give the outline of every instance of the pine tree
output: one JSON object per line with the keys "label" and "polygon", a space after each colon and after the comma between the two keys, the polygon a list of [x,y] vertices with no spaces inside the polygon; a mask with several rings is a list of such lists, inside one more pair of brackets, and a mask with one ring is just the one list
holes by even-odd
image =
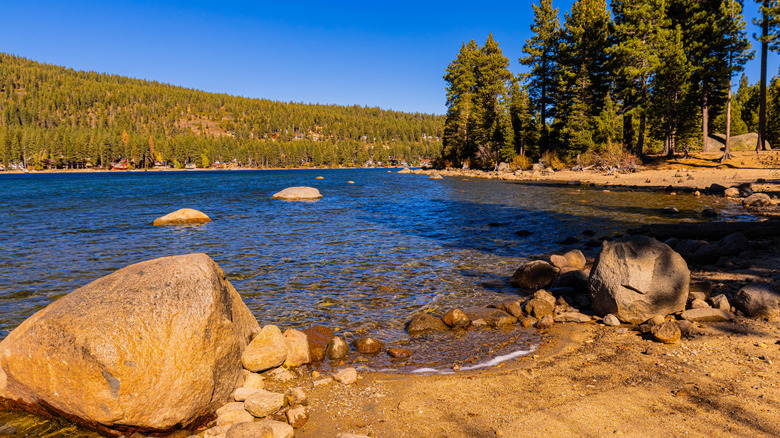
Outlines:
{"label": "pine tree", "polygon": [[679,105],[684,98],[689,86],[689,80],[692,68],[686,57],[683,44],[681,27],[678,25],[671,33],[661,54],[661,65],[652,80],[652,96],[650,102],[650,108],[656,122],[656,129],[662,136],[664,140],[664,155],[671,157],[675,152],[675,140],[680,121],[685,116]]}
{"label": "pine tree", "polygon": [[759,111],[758,134],[756,148],[757,152],[766,148],[766,134],[767,80],[767,57],[770,44],[774,45],[770,33],[771,24],[773,24],[773,0],[756,0],[760,5],[761,19],[753,22],[761,27],[761,36],[754,35],[755,39],[761,42],[761,74],[759,86]]}
{"label": "pine tree", "polygon": [[472,40],[463,44],[455,60],[451,62],[447,68],[444,78],[448,84],[447,91],[447,113],[445,121],[443,140],[443,156],[454,164],[458,163],[473,154],[473,140],[470,135],[469,128],[469,123],[474,107],[474,89],[476,82],[475,62],[479,49],[476,43]]}
{"label": "pine tree", "polygon": [[511,129],[508,117],[508,83],[513,78],[508,69],[509,61],[503,54],[498,44],[491,33],[477,54],[475,65],[474,109],[471,120],[472,132],[472,138],[476,147],[476,155],[468,158],[477,158],[483,165],[496,164],[500,156],[500,150],[507,144],[511,144]]}
{"label": "pine tree", "polygon": [[509,111],[513,135],[513,141],[510,147],[506,147],[504,153],[502,154],[505,159],[510,159],[516,154],[526,156],[527,154],[534,155],[538,154],[538,150],[535,143],[535,133],[536,129],[527,91],[520,87],[520,80],[514,80],[510,92],[510,102]]}
{"label": "pine tree", "polygon": [[[584,119],[596,118],[603,107],[606,96],[610,89],[611,78],[607,53],[610,43],[611,19],[606,0],[577,0],[572,6],[571,13],[566,13],[562,32],[562,43],[559,56],[558,83],[556,102],[557,114],[556,123],[563,132],[563,141],[571,144],[573,132],[580,136],[587,135],[580,131],[584,126]],[[578,120],[570,124],[573,113],[577,113]],[[581,149],[583,143],[577,140],[575,149]]]}
{"label": "pine tree", "polygon": [[732,109],[733,104],[732,87],[732,81],[733,77],[736,73],[744,70],[744,65],[753,55],[750,51],[750,44],[746,37],[745,30],[745,24],[742,14],[742,3],[735,0],[724,0],[721,7],[722,27],[725,38],[725,51],[728,56],[728,61],[727,72],[728,76],[725,130],[725,142],[724,154],[721,161],[725,161],[731,157],[731,148],[730,142],[732,127]]}
{"label": "pine tree", "polygon": [[643,157],[647,115],[646,110],[651,81],[661,64],[660,56],[667,34],[666,2],[662,0],[612,0],[612,10],[614,17],[616,43],[610,48],[609,53],[614,59],[617,76],[617,94],[623,100],[624,123],[624,145],[630,149],[633,142],[632,115],[637,113],[640,119],[638,139],[636,145],[636,154]]}
{"label": "pine tree", "polygon": [[560,23],[558,15],[558,9],[552,7],[552,0],[541,0],[539,5],[533,4],[534,16],[534,22],[531,26],[533,37],[527,40],[522,50],[527,56],[519,58],[520,63],[529,67],[530,71],[526,76],[528,83],[528,90],[533,107],[537,110],[539,115],[541,151],[543,152],[549,149],[550,143],[550,135],[548,127],[549,120],[555,117],[555,108],[553,98],[556,94],[558,57],[560,33]]}

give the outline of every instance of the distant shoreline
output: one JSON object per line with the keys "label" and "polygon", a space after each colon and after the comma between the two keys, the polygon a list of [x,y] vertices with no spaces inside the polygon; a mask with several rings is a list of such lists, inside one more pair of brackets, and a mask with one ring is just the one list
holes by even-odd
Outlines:
{"label": "distant shoreline", "polygon": [[[160,172],[190,172],[213,171],[247,171],[270,170],[368,170],[372,169],[383,170],[402,169],[405,167],[399,166],[389,166],[385,167],[298,167],[294,168],[280,167],[229,168],[223,169],[206,168],[190,169],[137,169],[127,170],[85,169],[49,169],[37,171],[30,171],[26,172],[17,170],[12,170],[0,171],[0,175],[48,174],[62,174],[85,173],[110,173],[114,174],[127,173]],[[418,165],[409,169],[421,168]]]}

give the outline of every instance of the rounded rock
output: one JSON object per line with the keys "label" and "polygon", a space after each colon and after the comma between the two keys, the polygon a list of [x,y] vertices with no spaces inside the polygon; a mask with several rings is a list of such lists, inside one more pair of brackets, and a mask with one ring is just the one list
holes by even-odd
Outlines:
{"label": "rounded rock", "polygon": [[232,426],[228,429],[225,435],[225,438],[274,438],[273,431],[271,428],[266,425],[254,422],[243,422]]}
{"label": "rounded rock", "polygon": [[377,354],[382,351],[383,346],[382,342],[373,338],[367,337],[357,339],[352,342],[352,346],[359,352],[363,354]]}
{"label": "rounded rock", "polygon": [[289,329],[284,332],[283,337],[287,346],[287,356],[283,366],[290,367],[295,367],[312,362],[307,338],[306,334],[299,330],[293,329]]}
{"label": "rounded rock", "polygon": [[463,329],[468,327],[471,323],[471,321],[467,315],[460,309],[455,308],[449,311],[442,317],[442,321],[449,327]]}
{"label": "rounded rock", "polygon": [[349,367],[339,371],[332,376],[334,380],[343,384],[347,385],[355,383],[357,380],[357,371],[353,367]]}
{"label": "rounded rock", "polygon": [[349,350],[349,346],[344,340],[337,336],[334,336],[329,343],[327,347],[326,354],[329,359],[334,360],[338,360],[342,359],[347,356]]}
{"label": "rounded rock", "polygon": [[323,197],[320,193],[318,189],[311,187],[300,186],[298,187],[290,187],[276,193],[272,197],[272,199],[277,199],[293,201],[302,200],[315,200]]}
{"label": "rounded rock", "polygon": [[257,372],[263,371],[280,366],[284,363],[287,357],[287,345],[281,331],[277,326],[271,325],[267,325],[262,328],[258,334],[247,347],[242,356],[242,364],[248,371]]}
{"label": "rounded rock", "polygon": [[448,326],[439,318],[430,314],[423,313],[413,316],[406,326],[407,333],[411,335],[415,335],[430,331],[444,331],[448,329]]}
{"label": "rounded rock", "polygon": [[604,318],[604,323],[609,326],[616,327],[620,326],[621,324],[619,320],[615,315],[611,314],[607,314]]}
{"label": "rounded rock", "polygon": [[393,358],[398,359],[405,359],[411,357],[412,353],[412,351],[408,349],[402,348],[389,348],[387,351],[388,355]]}
{"label": "rounded rock", "polygon": [[285,397],[283,394],[262,390],[258,390],[244,401],[244,408],[253,416],[259,418],[265,417],[279,411],[284,405],[285,401]]}
{"label": "rounded rock", "polygon": [[153,223],[154,226],[177,225],[189,224],[206,223],[211,222],[211,219],[205,214],[197,210],[186,208],[184,208],[155,219]]}
{"label": "rounded rock", "polygon": [[559,276],[560,269],[544,261],[538,260],[529,262],[517,269],[510,280],[510,283],[515,287],[527,290],[537,290],[548,286]]}
{"label": "rounded rock", "polygon": [[653,336],[657,341],[667,344],[676,343],[680,341],[681,331],[677,323],[672,321],[668,321],[661,324],[654,326],[651,330]]}
{"label": "rounded rock", "polygon": [[535,323],[535,327],[540,330],[544,329],[548,329],[554,325],[554,319],[552,315],[547,315],[545,316]]}

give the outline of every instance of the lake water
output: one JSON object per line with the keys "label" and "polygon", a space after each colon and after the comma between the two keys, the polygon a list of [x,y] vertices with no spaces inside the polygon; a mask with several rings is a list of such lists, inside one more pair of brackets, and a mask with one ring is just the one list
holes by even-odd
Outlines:
{"label": "lake water", "polygon": [[[699,220],[698,212],[706,205],[737,214],[737,206],[721,199],[642,192],[607,192],[575,186],[546,186],[494,180],[455,178],[432,180],[420,175],[398,175],[397,170],[297,170],[178,172],[146,172],[0,175],[0,340],[25,319],[64,294],[127,265],[157,257],[203,251],[219,263],[262,325],[272,323],[284,328],[322,324],[336,329],[347,340],[358,335],[370,335],[391,343],[409,342],[402,327],[414,313],[425,311],[445,312],[455,306],[485,305],[518,295],[507,281],[515,269],[530,256],[569,248],[558,243],[570,235],[584,240],[583,231],[591,230],[600,237],[644,222]],[[536,331],[516,329],[510,333],[475,332],[470,339],[454,339],[456,347],[436,354],[435,348],[449,341],[436,338],[419,339],[426,361],[442,367],[480,353],[486,359],[533,346]],[[28,415],[0,413],[0,436],[84,436],[90,433],[57,420],[51,421]],[[152,227],[155,218],[184,207],[199,209],[215,221],[201,225]],[[270,199],[272,194],[288,186],[316,186],[325,197],[315,202],[287,202]],[[664,206],[677,206],[682,214],[673,218],[659,213]],[[527,237],[515,234],[519,230],[531,232]]]}
{"label": "lake water", "polygon": [[[454,306],[487,304],[516,293],[506,280],[528,256],[563,249],[558,243],[568,236],[580,237],[587,228],[603,236],[639,223],[671,220],[659,212],[665,206],[676,206],[683,212],[673,220],[698,220],[698,210],[719,200],[642,192],[612,192],[568,186],[552,187],[494,180],[455,178],[432,180],[420,175],[402,175],[384,170],[308,170],[166,172],[0,175],[0,339],[30,315],[70,291],[129,264],[167,255],[204,252],[219,263],[261,324],[273,323],[286,328],[321,324],[342,329],[347,334],[369,333],[386,341],[404,337],[403,324],[417,311],[445,311]],[[200,209],[214,220],[203,225],[155,227],[150,224],[157,217],[183,207]],[[315,202],[288,202],[270,199],[272,194],[287,186],[316,186],[325,197]],[[530,236],[516,236],[518,230],[531,231]]]}

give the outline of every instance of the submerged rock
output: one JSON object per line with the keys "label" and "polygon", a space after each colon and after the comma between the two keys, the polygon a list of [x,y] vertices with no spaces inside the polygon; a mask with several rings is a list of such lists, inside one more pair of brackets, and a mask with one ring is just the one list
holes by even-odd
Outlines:
{"label": "submerged rock", "polygon": [[690,272],[684,259],[667,245],[645,236],[634,236],[614,242],[605,241],[594,265],[589,282],[590,295],[593,308],[599,315],[614,314],[622,321],[634,324],[639,324],[656,315],[666,315],[684,310],[689,290]]}
{"label": "submerged rock", "polygon": [[211,219],[205,214],[197,210],[186,208],[184,208],[155,219],[153,223],[154,226],[177,225],[203,223],[211,222]]}
{"label": "submerged rock", "polygon": [[205,254],[191,254],[157,259],[128,266],[76,290],[36,313],[7,336],[0,344],[0,397],[5,405],[17,406],[36,413],[57,412],[71,420],[111,435],[136,431],[163,433],[181,427],[196,426],[213,415],[215,408],[227,402],[242,377],[241,355],[252,336],[260,327],[218,265]]}
{"label": "submerged rock", "polygon": [[511,278],[510,283],[515,287],[527,290],[537,290],[548,286],[557,278],[560,271],[561,270],[545,261],[538,260],[529,262],[517,269]]}
{"label": "submerged rock", "polygon": [[460,309],[455,308],[449,311],[443,316],[442,321],[450,327],[463,329],[468,327],[471,323],[471,321],[467,315]]}
{"label": "submerged rock", "polygon": [[311,200],[318,199],[323,197],[320,193],[318,189],[311,187],[300,186],[298,187],[290,187],[276,193],[272,197],[272,199],[291,200],[291,201],[298,200]]}
{"label": "submerged rock", "polygon": [[329,359],[334,360],[339,360],[347,356],[349,349],[349,345],[343,340],[339,336],[334,336],[328,344],[326,354]]}
{"label": "submerged rock", "polygon": [[363,354],[378,354],[382,350],[383,346],[382,342],[373,338],[367,337],[357,339],[352,342],[352,346],[359,352]]}
{"label": "submerged rock", "polygon": [[407,333],[411,335],[415,335],[431,331],[443,331],[448,330],[449,327],[439,318],[433,315],[425,313],[415,315],[407,324],[406,329]]}
{"label": "submerged rock", "polygon": [[494,309],[482,307],[469,307],[462,310],[471,321],[471,324],[476,327],[485,327],[483,326],[498,327],[514,324],[518,321],[516,318],[498,309]]}

